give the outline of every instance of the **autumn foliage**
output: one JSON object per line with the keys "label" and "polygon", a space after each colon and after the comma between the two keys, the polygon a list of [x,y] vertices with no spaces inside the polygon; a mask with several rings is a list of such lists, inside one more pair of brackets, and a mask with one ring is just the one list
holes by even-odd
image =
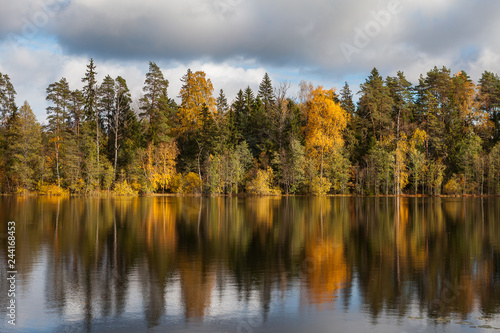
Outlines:
{"label": "autumn foliage", "polygon": [[47,87],[47,125],[42,127],[27,102],[18,108],[15,100],[16,92],[8,75],[0,74],[0,190],[5,193],[49,193],[48,189],[55,186],[65,193],[90,195],[101,193],[132,194],[173,193],[214,195],[343,194],[366,195],[433,195],[500,194],[500,77],[486,70],[476,84],[463,70],[453,74],[445,67],[432,69],[412,85],[401,71],[384,79],[376,68],[371,71],[355,98],[347,82],[339,91],[302,81],[296,98],[289,94],[290,83],[274,83],[266,73],[255,92],[250,86],[240,89],[230,101],[222,89],[214,96],[214,85],[204,72],[187,70],[179,92],[169,92],[169,82],[158,65],[151,61],[145,78],[142,97],[134,102],[125,78],[106,75],[102,83],[96,82],[97,66],[91,59],[83,78],[83,90],[73,90],[64,77]]}

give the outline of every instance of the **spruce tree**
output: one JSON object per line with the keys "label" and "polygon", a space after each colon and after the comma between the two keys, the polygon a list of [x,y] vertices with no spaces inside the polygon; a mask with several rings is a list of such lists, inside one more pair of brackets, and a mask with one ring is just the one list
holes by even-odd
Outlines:
{"label": "spruce tree", "polygon": [[11,129],[16,135],[16,140],[10,143],[10,149],[12,152],[11,168],[12,176],[16,181],[18,189],[34,190],[36,183],[36,172],[42,160],[40,155],[41,147],[41,127],[36,118],[29,104],[25,101],[23,105],[20,109],[17,117]]}
{"label": "spruce tree", "polygon": [[14,116],[17,110],[17,105],[16,107],[15,100],[16,92],[13,85],[10,81],[10,77],[6,74],[0,73],[0,119],[4,125],[10,117]]}
{"label": "spruce tree", "polygon": [[84,77],[81,81],[85,83],[83,90],[83,95],[85,100],[84,109],[87,121],[89,123],[88,130],[92,128],[95,130],[95,153],[91,154],[95,156],[95,171],[93,167],[87,168],[89,173],[89,183],[93,183],[95,181],[98,188],[100,183],[99,177],[100,171],[100,123],[99,114],[97,106],[98,100],[98,88],[96,78],[97,73],[96,71],[96,67],[92,58],[91,58]]}

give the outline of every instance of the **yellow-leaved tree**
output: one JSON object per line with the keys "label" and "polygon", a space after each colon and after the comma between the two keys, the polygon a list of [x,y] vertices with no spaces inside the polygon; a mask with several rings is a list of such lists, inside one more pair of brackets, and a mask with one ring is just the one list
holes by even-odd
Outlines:
{"label": "yellow-leaved tree", "polygon": [[308,155],[314,162],[316,169],[319,170],[319,179],[321,184],[326,183],[323,176],[324,171],[325,157],[330,155],[342,148],[344,144],[342,134],[347,125],[348,114],[340,105],[336,100],[335,90],[331,89],[327,90],[320,86],[311,91],[303,103],[303,107],[306,124],[305,132],[306,136],[306,150]]}
{"label": "yellow-leaved tree", "polygon": [[140,166],[144,174],[144,177],[146,181],[146,185],[144,189],[145,192],[150,192],[161,189],[163,193],[170,184],[170,182],[176,173],[176,160],[178,153],[178,149],[175,142],[164,142],[155,147],[151,143],[140,155],[141,164]]}
{"label": "yellow-leaved tree", "polygon": [[216,111],[216,102],[213,96],[213,86],[210,80],[206,78],[206,74],[202,71],[192,72],[189,68],[188,70],[181,80],[183,83],[180,92],[181,103],[178,114],[178,118],[180,125],[179,130],[180,134],[184,134],[188,132],[199,130],[203,124],[202,123],[201,111],[205,104],[213,115]]}

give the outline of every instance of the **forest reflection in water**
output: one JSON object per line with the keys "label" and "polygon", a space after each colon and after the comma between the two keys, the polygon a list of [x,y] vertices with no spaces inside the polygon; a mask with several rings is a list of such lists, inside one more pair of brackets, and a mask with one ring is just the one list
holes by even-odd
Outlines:
{"label": "forest reflection in water", "polygon": [[[379,323],[394,320],[393,326],[402,325],[409,331],[416,326],[409,319],[449,325],[467,320],[473,325],[495,324],[500,310],[500,198],[398,198],[310,197],[259,197],[237,198],[209,197],[73,198],[43,197],[1,197],[0,202],[0,223],[2,230],[7,230],[7,221],[16,221],[19,319],[19,325],[28,331],[63,330],[107,331],[121,327],[186,329],[194,327],[235,332],[245,327],[257,331],[273,323],[306,323],[324,313],[337,318],[343,312],[375,329]],[[4,295],[8,289],[5,277],[7,252],[6,238],[2,236],[0,252],[2,271],[0,291]],[[0,312],[5,316],[7,303],[3,302]]]}

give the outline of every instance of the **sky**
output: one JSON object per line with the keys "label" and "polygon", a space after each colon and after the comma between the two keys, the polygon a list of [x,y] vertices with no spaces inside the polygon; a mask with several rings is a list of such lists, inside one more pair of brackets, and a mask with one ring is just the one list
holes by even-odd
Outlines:
{"label": "sky", "polygon": [[496,0],[307,0],[141,0],[0,0],[0,73],[8,74],[17,92],[16,102],[19,106],[27,99],[41,123],[45,121],[46,111],[45,91],[48,85],[65,77],[73,89],[81,89],[83,76],[90,58],[94,58],[100,82],[107,75],[125,77],[134,99],[140,98],[149,61],[155,61],[169,81],[168,95],[178,100],[182,77],[188,69],[204,71],[213,84],[215,96],[223,88],[230,102],[239,90],[249,86],[256,91],[265,73],[269,74],[274,86],[284,81],[290,84],[289,93],[291,97],[298,92],[298,83],[302,80],[340,90],[346,80],[355,93],[375,66],[383,76],[394,76],[402,70],[410,81],[416,84],[420,75],[426,73],[435,66],[451,68],[452,72],[465,71],[477,82],[484,70],[500,73],[500,1]]}

